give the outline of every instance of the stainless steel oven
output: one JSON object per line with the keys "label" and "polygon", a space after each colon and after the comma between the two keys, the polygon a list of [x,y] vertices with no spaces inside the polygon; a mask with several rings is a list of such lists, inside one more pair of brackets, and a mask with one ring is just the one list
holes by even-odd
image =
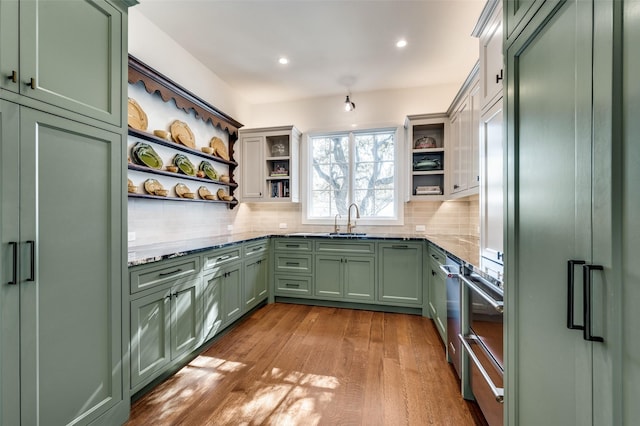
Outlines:
{"label": "stainless steel oven", "polygon": [[458,336],[469,359],[470,373],[468,378],[473,394],[485,417],[490,426],[503,425],[503,400],[504,396],[503,379],[503,361],[504,357],[503,344],[503,325],[504,293],[499,283],[488,276],[483,276],[476,272],[465,269],[465,273],[458,277],[464,285],[465,314],[466,320],[463,329],[465,333]]}

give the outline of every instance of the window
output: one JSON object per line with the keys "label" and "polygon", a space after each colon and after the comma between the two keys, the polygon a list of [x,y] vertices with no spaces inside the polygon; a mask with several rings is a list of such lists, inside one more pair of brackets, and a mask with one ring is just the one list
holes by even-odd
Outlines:
{"label": "window", "polygon": [[399,200],[398,157],[397,128],[310,135],[307,140],[307,173],[305,209],[305,223],[333,223],[334,217],[338,214],[343,218],[347,218],[347,210],[350,204],[354,203],[358,206],[361,218],[359,222],[365,224],[402,224],[401,204]]}

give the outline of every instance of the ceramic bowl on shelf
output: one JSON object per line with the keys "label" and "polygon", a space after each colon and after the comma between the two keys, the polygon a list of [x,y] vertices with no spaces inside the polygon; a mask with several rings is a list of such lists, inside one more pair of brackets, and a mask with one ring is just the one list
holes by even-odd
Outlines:
{"label": "ceramic bowl on shelf", "polygon": [[167,189],[157,189],[154,191],[154,195],[161,196],[167,196],[169,192]]}
{"label": "ceramic bowl on shelf", "polygon": [[177,173],[178,172],[178,168],[179,167],[171,165],[173,166],[166,166],[166,171],[173,173]]}
{"label": "ceramic bowl on shelf", "polygon": [[211,155],[214,153],[214,149],[211,147],[201,147],[201,151],[204,153]]}

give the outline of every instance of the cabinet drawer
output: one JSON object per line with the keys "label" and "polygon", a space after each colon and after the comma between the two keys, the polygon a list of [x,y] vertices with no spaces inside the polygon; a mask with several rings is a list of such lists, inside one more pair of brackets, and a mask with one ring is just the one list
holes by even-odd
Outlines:
{"label": "cabinet drawer", "polygon": [[347,240],[341,241],[316,241],[316,251],[320,252],[335,253],[344,252],[342,253],[361,254],[365,253],[367,254],[371,254],[375,253],[375,243],[371,242],[366,242]]}
{"label": "cabinet drawer", "polygon": [[241,259],[241,246],[237,246],[229,249],[222,249],[213,251],[203,255],[203,270],[208,270],[225,265],[233,261]]}
{"label": "cabinet drawer", "polygon": [[269,241],[267,239],[254,242],[246,243],[244,246],[244,256],[249,256],[266,252],[268,249]]}
{"label": "cabinet drawer", "polygon": [[431,261],[434,261],[438,264],[445,264],[446,262],[446,257],[444,252],[435,246],[430,244],[428,252],[429,252],[429,257]]}
{"label": "cabinet drawer", "polygon": [[295,273],[310,274],[312,273],[312,254],[276,253],[275,256],[275,272]]}
{"label": "cabinet drawer", "polygon": [[161,262],[153,266],[143,267],[133,269],[130,273],[130,292],[132,294],[154,287],[166,284],[173,284],[176,280],[199,272],[200,268],[200,258],[196,256],[177,260]]}
{"label": "cabinet drawer", "polygon": [[308,251],[312,251],[312,241],[304,239],[294,239],[286,238],[284,239],[276,239],[274,245],[274,250],[285,250]]}
{"label": "cabinet drawer", "polygon": [[311,295],[311,276],[288,276],[275,274],[275,293],[282,295]]}

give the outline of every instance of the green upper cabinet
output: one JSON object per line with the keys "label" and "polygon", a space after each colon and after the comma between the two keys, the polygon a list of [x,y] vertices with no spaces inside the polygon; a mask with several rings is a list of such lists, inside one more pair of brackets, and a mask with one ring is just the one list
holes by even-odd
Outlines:
{"label": "green upper cabinet", "polygon": [[[504,0],[504,15],[506,19],[506,35],[505,39],[509,41],[513,40],[523,29],[531,18],[546,0]],[[551,1],[546,3],[558,4],[562,1]]]}
{"label": "green upper cabinet", "polygon": [[387,304],[391,304],[404,306],[421,307],[423,300],[423,244],[400,241],[392,243],[378,243],[379,261],[379,292],[378,299]]}
{"label": "green upper cabinet", "polygon": [[126,14],[106,0],[61,1],[57,0],[3,0],[0,4],[0,87],[13,92],[105,122],[118,126],[122,124],[123,42],[126,38],[127,25]]}

